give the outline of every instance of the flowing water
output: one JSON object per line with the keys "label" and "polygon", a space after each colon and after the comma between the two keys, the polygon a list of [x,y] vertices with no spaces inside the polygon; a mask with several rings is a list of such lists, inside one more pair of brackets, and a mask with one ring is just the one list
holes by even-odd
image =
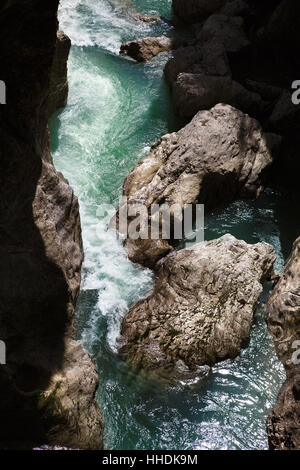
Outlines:
{"label": "flowing water", "polygon": [[[93,358],[99,370],[100,384],[97,397],[105,419],[105,448],[111,449],[262,449],[267,447],[265,419],[275,400],[284,376],[282,368],[275,356],[274,349],[265,325],[263,306],[270,286],[266,286],[253,326],[250,344],[236,360],[220,363],[204,381],[161,388],[135,376],[116,356],[116,343],[121,321],[129,307],[148,294],[153,286],[153,274],[130,263],[121,245],[107,229],[106,220],[99,217],[98,206],[105,203],[117,206],[124,178],[160,135],[179,128],[181,124],[174,116],[168,90],[163,80],[162,68],[167,58],[166,53],[147,64],[138,64],[118,54],[121,41],[153,35],[172,34],[172,27],[165,22],[153,23],[137,22],[130,13],[133,6],[143,13],[158,13],[171,18],[171,0],[112,1],[108,0],[61,0],[60,26],[71,38],[73,44],[69,61],[69,76],[70,90],[68,106],[51,119],[52,151],[56,166],[68,178],[80,201],[85,257],[82,288],[77,311],[77,335]],[[286,233],[287,204],[279,202],[279,195],[268,189],[256,202],[237,202],[206,217],[206,239],[216,238],[228,232],[251,243],[264,240],[273,244],[278,252],[277,270],[281,267],[294,234]]]}

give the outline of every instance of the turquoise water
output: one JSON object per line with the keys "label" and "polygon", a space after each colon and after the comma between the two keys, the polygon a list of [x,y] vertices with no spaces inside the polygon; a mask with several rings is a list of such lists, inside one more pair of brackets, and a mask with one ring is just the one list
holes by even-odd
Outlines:
{"label": "turquoise water", "polygon": [[[174,116],[168,89],[163,80],[162,68],[168,56],[163,55],[147,64],[138,64],[117,54],[122,41],[153,35],[172,34],[172,27],[165,23],[147,24],[136,22],[128,12],[133,4],[140,12],[160,14],[171,17],[170,0],[119,1],[99,0],[61,0],[60,25],[71,38],[73,43],[69,63],[70,96],[68,106],[51,119],[52,151],[56,166],[69,180],[80,200],[85,255],[82,289],[77,310],[77,335],[94,359],[99,371],[100,385],[97,395],[105,420],[105,448],[111,449],[266,449],[265,419],[274,402],[283,378],[283,371],[275,356],[271,340],[266,329],[262,307],[270,286],[266,286],[255,320],[249,346],[237,360],[219,364],[205,381],[160,388],[132,374],[116,356],[116,344],[121,320],[130,306],[149,293],[153,285],[152,273],[130,264],[121,245],[107,229],[107,224],[96,215],[99,204],[107,203],[117,205],[124,179],[132,168],[161,134],[178,129],[181,124]],[[279,196],[268,189],[257,201],[235,203],[206,217],[206,239],[216,238],[228,232],[251,243],[264,240],[273,244],[279,255],[277,269],[282,266],[284,253],[293,235],[280,232],[280,225],[284,223],[283,210],[279,203]]]}

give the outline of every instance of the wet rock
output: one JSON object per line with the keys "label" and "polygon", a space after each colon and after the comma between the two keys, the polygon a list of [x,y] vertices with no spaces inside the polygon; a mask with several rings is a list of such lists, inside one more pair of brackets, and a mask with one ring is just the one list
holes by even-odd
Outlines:
{"label": "wet rock", "polygon": [[128,56],[139,62],[147,61],[158,55],[159,53],[169,51],[181,47],[183,43],[179,40],[173,38],[163,37],[152,37],[130,41],[121,45],[120,53]]}
{"label": "wet rock", "polygon": [[141,22],[148,23],[155,22],[161,20],[160,14],[159,16],[158,14],[152,15],[147,15],[131,10],[129,12],[132,17],[138,21],[143,21]]}
{"label": "wet rock", "polygon": [[[143,204],[148,208],[153,204],[179,204],[183,209],[186,204],[204,203],[207,210],[220,204],[239,198],[257,197],[263,188],[265,172],[271,164],[281,139],[273,134],[264,134],[260,125],[257,121],[228,105],[219,104],[210,110],[199,112],[190,123],[178,132],[165,135],[152,147],[150,154],[137,165],[125,180],[124,193],[130,204]],[[125,244],[131,260],[153,268],[159,259],[172,249],[167,240],[134,240],[127,238]]]}
{"label": "wet rock", "polygon": [[157,377],[165,379],[184,379],[203,374],[202,365],[212,366],[222,360],[235,358],[248,343],[255,308],[262,290],[262,283],[271,276],[274,261],[276,257],[274,249],[270,245],[263,243],[249,245],[228,234],[217,240],[196,244],[192,248],[173,252],[158,263],[159,270],[153,293],[145,300],[140,302],[128,312],[123,322],[121,331],[120,356],[135,370],[145,374],[149,377]]}

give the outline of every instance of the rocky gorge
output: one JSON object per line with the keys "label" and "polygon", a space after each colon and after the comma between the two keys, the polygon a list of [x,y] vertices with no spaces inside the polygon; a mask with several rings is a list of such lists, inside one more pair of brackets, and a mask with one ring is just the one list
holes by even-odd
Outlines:
{"label": "rocky gorge", "polygon": [[[0,366],[1,414],[4,418],[0,439],[3,447],[48,445],[100,450],[103,446],[103,421],[98,402],[105,413],[105,421],[116,428],[113,404],[103,404],[103,393],[96,369],[90,357],[77,340],[87,295],[95,296],[94,287],[82,292],[79,298],[83,250],[78,200],[65,177],[55,169],[49,149],[48,119],[53,112],[66,104],[68,91],[67,62],[70,46],[69,37],[57,29],[57,0],[43,6],[35,0],[13,0],[0,7],[1,32],[5,37],[0,46],[1,77],[7,85],[7,106],[0,108],[2,179],[1,192],[1,250],[3,254],[0,294],[0,338],[7,344],[7,365]],[[288,181],[288,192],[297,180],[298,108],[291,104],[291,84],[298,72],[297,36],[298,4],[292,1],[251,2],[240,0],[222,1],[174,0],[175,28],[186,28],[193,37],[187,41],[161,36],[132,39],[121,46],[122,53],[144,63],[171,49],[175,52],[163,68],[175,109],[185,120],[185,125],[162,135],[136,166],[125,171],[124,193],[132,204],[178,204],[182,209],[188,204],[204,203],[208,211],[229,206],[233,201],[257,199],[267,185]],[[139,303],[125,303],[118,347],[119,363],[112,363],[138,382],[139,375],[154,383],[187,381],[207,377],[215,365],[239,356],[254,335],[255,313],[266,281],[276,284],[266,307],[268,327],[288,377],[266,424],[270,449],[299,449],[299,365],[292,360],[299,335],[299,239],[295,243],[291,255],[280,275],[276,277],[273,271],[276,254],[270,243],[259,242],[251,244],[229,234],[180,250],[172,239],[125,241],[125,248],[132,261],[153,270],[155,278],[154,290],[139,292]],[[143,15],[130,8],[129,15],[139,25],[163,21],[157,14]],[[123,252],[118,248],[118,262],[110,265],[109,277],[113,278],[118,270],[130,284],[130,276],[122,271]],[[105,147],[100,149],[107,181],[113,159]],[[106,285],[99,293],[99,304],[117,294]],[[113,101],[114,92],[104,80],[101,85],[108,93],[109,102]],[[128,110],[118,106],[117,115],[126,121]],[[91,268],[89,246],[85,246],[87,262],[86,274]],[[100,353],[92,351],[101,376]],[[12,26],[21,19],[24,26],[16,31]],[[108,136],[112,141],[121,139],[121,133]],[[111,251],[113,247],[109,234],[104,231]],[[86,209],[82,203],[81,214],[88,220]],[[107,266],[111,260],[104,251],[104,261]],[[107,313],[114,315],[111,299]],[[124,389],[117,385],[126,394],[130,387],[127,381]],[[84,149],[89,157],[90,148],[88,143]],[[76,149],[72,157],[77,168]],[[75,139],[69,129],[68,140]],[[112,381],[107,381],[107,387],[113,388]],[[123,66],[119,61],[117,75]]]}

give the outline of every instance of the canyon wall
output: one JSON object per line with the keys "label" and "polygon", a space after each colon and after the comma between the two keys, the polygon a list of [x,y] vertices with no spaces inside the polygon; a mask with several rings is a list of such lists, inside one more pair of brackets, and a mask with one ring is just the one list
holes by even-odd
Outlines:
{"label": "canyon wall", "polygon": [[67,102],[66,64],[70,43],[62,33],[57,34],[58,25],[57,16],[58,0],[11,0],[2,2],[0,9],[0,79],[6,83],[7,104],[0,106],[0,247],[1,254],[0,275],[0,339],[6,343],[6,365],[0,365],[0,448],[29,447],[46,444],[95,449],[102,448],[103,422],[99,408],[94,399],[98,381],[97,373],[91,359],[74,339],[74,311],[80,286],[83,255],[78,201],[67,181],[54,167],[49,150],[48,120],[50,113]]}

